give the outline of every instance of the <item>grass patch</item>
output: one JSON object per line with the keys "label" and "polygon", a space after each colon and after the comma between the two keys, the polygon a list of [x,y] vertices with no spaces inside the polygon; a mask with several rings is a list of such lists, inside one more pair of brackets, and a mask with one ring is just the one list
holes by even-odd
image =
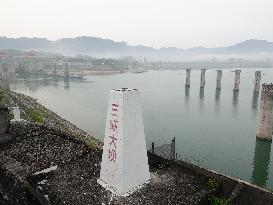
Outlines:
{"label": "grass patch", "polygon": [[33,121],[39,123],[43,123],[46,117],[45,113],[37,109],[29,109],[27,112],[27,113],[31,118]]}
{"label": "grass patch", "polygon": [[98,145],[96,141],[96,140],[89,138],[91,139],[88,139],[87,143],[86,143],[88,147],[94,150],[97,150],[98,149]]}
{"label": "grass patch", "polygon": [[1,87],[0,90],[0,102],[2,102],[4,100],[5,96],[5,94],[3,90],[2,89]]}
{"label": "grass patch", "polygon": [[218,182],[214,179],[209,179],[206,184],[206,186],[210,189],[215,189],[219,186]]}
{"label": "grass patch", "polygon": [[226,198],[219,197],[215,196],[212,196],[210,199],[210,205],[228,205],[229,204],[229,200]]}
{"label": "grass patch", "polygon": [[0,85],[0,104],[3,105],[8,106],[10,102],[10,100],[8,96],[7,96],[5,92]]}

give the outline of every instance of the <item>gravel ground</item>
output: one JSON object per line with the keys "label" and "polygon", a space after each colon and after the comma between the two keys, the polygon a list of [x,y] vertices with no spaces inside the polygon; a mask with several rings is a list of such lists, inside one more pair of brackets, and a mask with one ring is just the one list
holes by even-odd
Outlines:
{"label": "gravel ground", "polygon": [[[206,186],[207,178],[185,170],[177,164],[161,158],[157,159],[156,156],[149,154],[149,161],[152,178],[151,182],[128,197],[114,197],[97,184],[97,180],[99,176],[101,157],[101,150],[95,150],[63,133],[49,129],[46,126],[25,122],[11,124],[10,135],[14,138],[7,143],[0,145],[0,155],[11,158],[19,162],[21,167],[21,176],[28,176],[22,179],[27,181],[41,193],[46,199],[47,197],[52,204],[130,204],[199,204],[205,199],[211,191]],[[34,173],[57,165],[57,169],[46,174],[42,174],[37,177]],[[27,173],[22,173],[23,169]]]}
{"label": "gravel ground", "polygon": [[[9,92],[10,106],[17,105],[27,114],[27,109],[34,108],[46,113],[46,117],[43,123],[35,123],[28,115],[22,116],[30,122],[11,123],[10,128],[10,135],[13,139],[5,143],[0,144],[0,164],[7,164],[6,162],[16,163],[16,166],[9,166],[10,173],[16,173],[16,177],[30,185],[40,197],[40,200],[50,201],[50,204],[69,204],[73,205],[88,204],[182,204],[206,204],[208,198],[214,190],[210,190],[206,185],[208,178],[196,173],[190,171],[179,164],[164,159],[149,153],[148,156],[151,175],[152,178],[149,184],[136,191],[128,197],[120,197],[114,196],[96,183],[99,175],[102,151],[101,150],[101,143],[96,140],[69,122],[43,107],[32,98],[13,92]],[[47,173],[36,173],[51,167],[57,168]],[[25,196],[24,201],[21,201],[17,204],[30,204]],[[0,183],[0,195],[3,190]],[[5,198],[11,197],[16,198],[16,195]]]}

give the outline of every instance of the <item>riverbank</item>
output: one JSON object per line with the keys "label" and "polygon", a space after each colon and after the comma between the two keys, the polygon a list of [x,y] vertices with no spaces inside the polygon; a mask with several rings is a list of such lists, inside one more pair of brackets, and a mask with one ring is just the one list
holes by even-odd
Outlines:
{"label": "riverbank", "polygon": [[210,199],[226,202],[230,199],[230,204],[273,204],[272,192],[252,185],[248,183],[182,162],[170,161],[148,153],[149,165],[152,178],[150,183],[134,193],[129,197],[114,197],[97,184],[99,174],[102,150],[100,142],[41,105],[33,98],[13,92],[7,92],[5,102],[9,106],[18,105],[22,110],[22,117],[28,122],[11,123],[9,130],[11,140],[0,145],[0,204],[110,204],[154,204],[209,204]]}
{"label": "riverbank", "polygon": [[8,91],[5,96],[4,103],[7,107],[13,107],[17,106],[20,107],[21,113],[21,118],[34,123],[41,123],[46,126],[50,129],[58,130],[62,133],[68,134],[72,136],[76,139],[96,149],[102,146],[101,142],[75,126],[75,125],[64,119],[58,115],[54,112],[46,108],[39,103],[33,98],[16,92]]}

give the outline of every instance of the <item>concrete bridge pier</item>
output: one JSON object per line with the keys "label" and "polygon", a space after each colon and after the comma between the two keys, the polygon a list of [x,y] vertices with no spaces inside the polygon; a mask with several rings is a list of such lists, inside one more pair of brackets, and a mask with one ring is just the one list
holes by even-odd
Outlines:
{"label": "concrete bridge pier", "polygon": [[206,69],[201,69],[201,73],[200,84],[200,88],[204,88],[205,86],[205,75]]}
{"label": "concrete bridge pier", "polygon": [[255,71],[255,77],[254,88],[254,92],[259,92],[260,88],[261,75],[261,71]]}
{"label": "concrete bridge pier", "polygon": [[235,70],[234,86],[234,88],[233,90],[235,91],[239,91],[240,80],[240,76],[241,70]]}
{"label": "concrete bridge pier", "polygon": [[217,81],[216,85],[216,89],[221,89],[221,84],[222,74],[222,70],[217,70],[216,83]]}
{"label": "concrete bridge pier", "polygon": [[260,109],[258,125],[257,130],[257,138],[263,139],[270,140],[272,139],[273,125],[273,84],[263,84],[262,87],[261,100],[260,105]]}
{"label": "concrete bridge pier", "polygon": [[190,77],[191,69],[186,69],[186,82],[185,86],[188,87],[190,87]]}

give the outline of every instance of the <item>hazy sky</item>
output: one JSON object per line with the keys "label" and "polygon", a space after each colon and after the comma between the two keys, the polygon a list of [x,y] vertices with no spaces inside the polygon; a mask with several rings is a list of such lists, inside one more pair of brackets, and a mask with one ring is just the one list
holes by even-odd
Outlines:
{"label": "hazy sky", "polygon": [[208,47],[224,46],[252,38],[262,39],[266,40],[273,41],[273,0],[133,0],[19,0],[1,0],[0,9],[0,36],[17,37],[25,36],[28,37],[45,37],[52,40],[64,37],[89,36],[94,36],[112,39],[116,41],[125,41],[131,45],[135,45],[139,44],[156,47],[176,47],[185,48],[202,45]]}

